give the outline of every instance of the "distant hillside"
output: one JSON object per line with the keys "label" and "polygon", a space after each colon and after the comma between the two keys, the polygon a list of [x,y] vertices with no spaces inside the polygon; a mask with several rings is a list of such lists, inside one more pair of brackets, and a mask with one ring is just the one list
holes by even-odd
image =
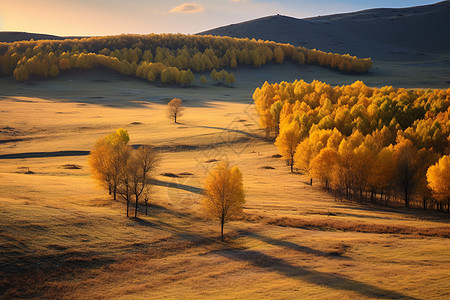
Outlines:
{"label": "distant hillside", "polygon": [[62,40],[70,38],[82,38],[80,37],[62,37],[53,35],[45,34],[33,33],[23,32],[1,31],[0,32],[0,42],[11,42],[27,40]]}
{"label": "distant hillside", "polygon": [[64,39],[63,37],[53,36],[55,35],[41,34],[36,33],[18,32],[0,32],[0,42],[10,42],[35,39],[33,40],[60,40]]}
{"label": "distant hillside", "polygon": [[450,1],[444,1],[437,4],[399,9],[373,9],[356,12],[302,19],[278,15],[266,17],[245,22],[217,28],[199,33],[236,37],[244,37],[268,40],[279,42],[290,43],[294,45],[320,49],[326,51],[348,53],[359,56],[385,59],[390,56],[394,57],[399,54],[406,54],[412,56],[419,56],[428,53],[450,54],[450,42],[448,31],[450,27]]}

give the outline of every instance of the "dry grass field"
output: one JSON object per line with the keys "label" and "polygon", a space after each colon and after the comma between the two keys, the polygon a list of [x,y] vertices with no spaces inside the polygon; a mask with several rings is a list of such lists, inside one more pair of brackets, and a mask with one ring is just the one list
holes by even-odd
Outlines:
{"label": "dry grass field", "polygon": [[[67,74],[57,80],[18,84],[9,79],[1,79],[0,104],[0,298],[139,299],[179,298],[256,299],[274,298],[293,299],[443,299],[450,297],[450,227],[448,215],[356,204],[335,199],[317,186],[307,184],[308,178],[300,174],[290,174],[283,161],[272,156],[277,153],[274,145],[263,138],[251,101],[251,87],[238,80],[235,88],[215,87],[172,88],[155,86],[102,72],[82,74]],[[152,144],[160,151],[161,163],[156,171],[151,202],[146,216],[141,205],[138,218],[127,218],[124,203],[111,200],[105,191],[99,189],[89,174],[86,155],[97,139],[119,127],[127,128],[133,145]],[[218,222],[205,219],[201,211],[201,189],[207,170],[224,158],[241,167],[247,199],[242,219],[228,223],[225,228],[226,242],[220,242]],[[187,109],[179,124],[171,124],[165,114],[166,104],[172,97],[181,97]]]}

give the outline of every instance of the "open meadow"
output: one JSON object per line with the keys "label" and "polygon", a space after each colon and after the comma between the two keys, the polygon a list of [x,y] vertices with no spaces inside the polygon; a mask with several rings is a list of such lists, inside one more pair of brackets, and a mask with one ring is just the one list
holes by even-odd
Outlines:
{"label": "open meadow", "polygon": [[[301,174],[291,174],[272,142],[265,139],[251,97],[254,88],[269,79],[258,78],[259,70],[237,70],[235,87],[212,86],[183,88],[159,86],[102,71],[64,74],[55,80],[18,83],[9,78],[0,78],[0,298],[134,299],[193,298],[242,299],[246,298],[319,299],[443,299],[450,297],[449,214],[401,208],[386,208],[336,199],[317,184],[309,185],[309,178]],[[99,189],[90,175],[86,157],[96,140],[118,128],[128,129],[131,145],[153,145],[160,153],[161,161],[155,173],[147,216],[143,204],[139,208],[138,218],[127,218],[125,203],[111,200],[106,191]],[[206,219],[201,210],[202,190],[206,174],[217,162],[225,159],[238,166],[243,174],[246,201],[242,218],[225,225],[226,242],[220,242],[218,222]],[[262,68],[268,74],[275,74],[273,80],[292,80],[297,72],[291,68],[315,69],[319,68],[269,65]],[[186,108],[177,125],[170,122],[166,115],[167,103],[174,97],[181,98]]]}

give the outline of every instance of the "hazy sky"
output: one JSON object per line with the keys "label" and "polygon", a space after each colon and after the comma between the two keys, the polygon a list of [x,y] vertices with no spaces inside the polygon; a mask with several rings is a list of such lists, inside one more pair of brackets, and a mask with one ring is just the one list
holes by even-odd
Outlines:
{"label": "hazy sky", "polygon": [[383,7],[404,7],[431,4],[439,1],[411,0],[317,0],[313,1],[299,0],[191,0],[184,1],[180,0],[84,0],[0,0],[0,31],[23,31],[68,36],[81,36],[108,35],[126,33],[195,33],[221,26],[270,15],[281,14],[299,18],[336,13],[355,11],[365,9]]}

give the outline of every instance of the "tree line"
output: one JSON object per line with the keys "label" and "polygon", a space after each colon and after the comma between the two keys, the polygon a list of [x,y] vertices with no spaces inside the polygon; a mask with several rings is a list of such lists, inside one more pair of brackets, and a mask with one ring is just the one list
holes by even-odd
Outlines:
{"label": "tree line", "polygon": [[[22,41],[10,43],[0,43],[0,73],[4,76],[13,76],[20,81],[26,81],[31,76],[42,78],[55,77],[62,71],[72,69],[88,69],[96,67],[105,67],[121,73],[144,78],[151,82],[158,80],[168,83],[178,83],[182,85],[188,85],[192,81],[192,72],[203,72],[215,69],[233,69],[241,65],[258,67],[271,62],[282,63],[287,60],[299,64],[314,64],[334,69],[347,73],[365,73],[372,67],[372,61],[369,57],[362,59],[346,54],[327,53],[323,51],[268,41],[215,36],[208,36],[173,34],[151,34],[149,35],[124,35],[61,40]],[[221,80],[230,81],[229,77],[217,78],[213,76],[214,81]]]}
{"label": "tree line", "polygon": [[360,81],[347,85],[333,87],[320,81],[307,82],[301,81],[266,84],[255,90],[253,97],[260,119],[260,125],[266,129],[267,136],[276,137],[275,144],[293,172],[295,168],[307,174],[338,195],[361,201],[366,200],[387,205],[401,200],[405,206],[420,206],[426,209],[450,210],[450,173],[448,156],[450,151],[450,88],[446,90],[410,90],[388,86],[380,88],[370,88]]}

